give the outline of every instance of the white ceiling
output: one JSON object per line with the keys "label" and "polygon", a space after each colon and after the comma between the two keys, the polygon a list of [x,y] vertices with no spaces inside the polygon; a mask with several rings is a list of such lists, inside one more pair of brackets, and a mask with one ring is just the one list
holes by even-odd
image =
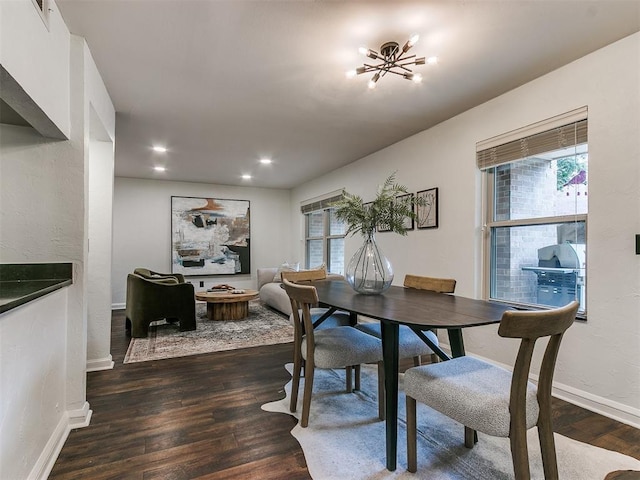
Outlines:
{"label": "white ceiling", "polygon": [[[116,108],[116,176],[280,188],[290,188],[356,160],[473,107],[615,41],[640,30],[640,0],[429,1],[415,2],[394,1],[144,0],[56,0],[70,32],[85,37]],[[438,55],[440,64],[415,67],[425,78],[421,85],[393,76],[382,77],[374,91],[367,88],[368,74],[347,80],[345,72],[365,62],[356,49],[364,45],[377,50],[382,43],[394,40],[402,45],[415,32],[422,37],[413,50],[418,56]],[[150,150],[153,144],[164,144],[170,151],[161,155]],[[268,167],[257,162],[264,155],[274,159]],[[166,165],[166,173],[154,172],[153,165]],[[241,180],[242,173],[253,174],[252,180]]]}

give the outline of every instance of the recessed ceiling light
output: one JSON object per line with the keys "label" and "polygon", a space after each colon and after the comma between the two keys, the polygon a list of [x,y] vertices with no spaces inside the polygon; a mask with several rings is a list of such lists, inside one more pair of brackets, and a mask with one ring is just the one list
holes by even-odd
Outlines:
{"label": "recessed ceiling light", "polygon": [[162,146],[154,146],[153,149],[156,152],[161,153],[165,153],[167,152],[167,148]]}
{"label": "recessed ceiling light", "polygon": [[260,161],[260,163],[265,164],[271,164],[272,162],[272,160],[268,158],[261,158]]}
{"label": "recessed ceiling light", "polygon": [[242,180],[243,179],[247,180],[252,178],[251,175],[247,174],[243,174],[242,176]]}
{"label": "recessed ceiling light", "polygon": [[162,166],[156,166],[155,165],[154,170],[160,172],[164,172],[166,171],[166,167]]}

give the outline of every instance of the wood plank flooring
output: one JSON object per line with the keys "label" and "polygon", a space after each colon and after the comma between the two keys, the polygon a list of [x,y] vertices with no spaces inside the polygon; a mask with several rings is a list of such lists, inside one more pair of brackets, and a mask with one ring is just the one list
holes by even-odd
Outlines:
{"label": "wood plank flooring", "polygon": [[[88,373],[87,395],[93,414],[90,426],[71,432],[50,475],[49,479],[115,479],[148,480],[226,479],[293,480],[310,478],[300,446],[289,433],[297,421],[290,416],[262,411],[260,405],[284,397],[283,386],[290,377],[282,366],[291,359],[291,344],[283,344],[126,365],[122,363],[129,341],[124,332],[124,311],[113,312],[112,325],[112,353],[115,366],[113,370]],[[559,400],[554,400],[554,430],[571,438],[640,458],[640,431]]]}

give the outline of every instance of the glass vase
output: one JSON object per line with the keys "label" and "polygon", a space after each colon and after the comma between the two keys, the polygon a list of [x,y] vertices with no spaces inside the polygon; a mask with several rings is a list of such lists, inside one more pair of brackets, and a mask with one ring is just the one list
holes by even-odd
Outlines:
{"label": "glass vase", "polygon": [[393,270],[391,264],[378,246],[375,240],[375,236],[372,234],[366,237],[364,243],[357,251],[351,259],[346,270],[346,279],[353,289],[359,293],[373,295],[382,293],[390,287],[393,279]]}

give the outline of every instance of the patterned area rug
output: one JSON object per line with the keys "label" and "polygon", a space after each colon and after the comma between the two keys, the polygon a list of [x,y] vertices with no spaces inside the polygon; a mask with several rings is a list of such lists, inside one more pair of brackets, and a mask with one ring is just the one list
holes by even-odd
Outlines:
{"label": "patterned area rug", "polygon": [[206,306],[203,302],[196,305],[197,327],[195,331],[180,332],[177,324],[173,325],[163,321],[151,323],[148,338],[132,338],[123,363],[131,363],[179,357],[219,351],[290,342],[293,340],[293,327],[286,316],[261,304],[258,299],[249,303],[249,315],[247,319],[236,321],[211,321],[206,318]]}
{"label": "patterned area rug", "polygon": [[[422,404],[418,403],[418,472],[413,474],[406,471],[406,445],[405,400],[402,374],[399,383],[398,467],[395,472],[386,471],[385,424],[378,419],[377,402],[377,368],[367,365],[362,367],[362,390],[350,394],[345,392],[344,370],[316,370],[314,380],[309,426],[303,429],[297,424],[291,432],[301,445],[311,477],[318,480],[470,480],[513,480],[512,463],[508,439],[492,437],[479,433],[479,443],[472,449],[465,449],[463,439],[463,429],[461,425]],[[603,480],[610,472],[630,470],[621,479],[639,479],[640,461],[628,456],[586,444],[555,434],[560,480]],[[544,476],[536,428],[528,430],[528,439],[532,480],[543,480]],[[289,412],[290,382],[285,386],[286,398],[263,405],[262,410],[293,415],[298,419],[302,409],[302,392],[298,398],[297,410],[293,414]],[[285,367],[291,373],[293,367],[289,364]]]}

